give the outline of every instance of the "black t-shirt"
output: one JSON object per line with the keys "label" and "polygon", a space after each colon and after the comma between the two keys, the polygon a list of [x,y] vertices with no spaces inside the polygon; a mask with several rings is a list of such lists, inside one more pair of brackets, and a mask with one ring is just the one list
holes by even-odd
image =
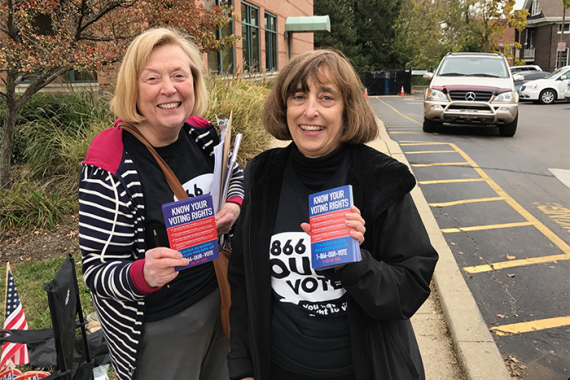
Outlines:
{"label": "black t-shirt", "polygon": [[[170,247],[166,231],[162,210],[162,205],[177,200],[169,186],[161,169],[152,155],[142,143],[126,131],[123,135],[123,141],[125,148],[137,169],[143,191],[145,210],[145,242],[147,251],[158,246]],[[179,313],[195,303],[218,287],[213,264],[210,262],[181,271],[175,279],[158,291],[151,294],[146,297],[145,321],[157,321]],[[155,148],[157,152],[170,167],[190,197],[210,193],[213,176],[214,161],[189,137],[187,125],[181,130],[177,141],[167,146]],[[157,233],[156,239],[153,232]]]}
{"label": "black t-shirt", "polygon": [[[350,166],[350,160],[345,149],[331,153],[335,157],[328,160],[329,166],[324,170],[310,177],[312,181],[311,187],[321,186],[315,189],[309,189],[298,177],[305,178],[314,161],[307,162],[299,167],[304,173],[296,173],[292,157],[290,157],[286,167],[270,249],[270,257],[273,295],[272,308],[272,361],[277,366],[298,374],[328,379],[353,374],[347,311],[346,291],[340,283],[334,283],[310,267],[310,237],[301,230],[300,223],[309,221],[308,196],[313,193],[346,184],[346,174]],[[328,170],[334,160],[334,170]],[[311,160],[301,157],[301,161]],[[293,154],[300,154],[296,149]]]}

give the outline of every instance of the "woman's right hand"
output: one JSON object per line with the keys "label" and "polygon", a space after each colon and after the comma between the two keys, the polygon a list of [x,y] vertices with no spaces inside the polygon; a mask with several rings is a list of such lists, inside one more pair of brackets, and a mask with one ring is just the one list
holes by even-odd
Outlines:
{"label": "woman's right hand", "polygon": [[180,266],[185,266],[189,264],[189,260],[183,257],[180,252],[168,248],[160,247],[159,247],[146,251],[145,258],[145,262],[143,270],[145,280],[150,287],[160,287],[165,285],[174,279],[179,273],[175,271],[175,267]]}

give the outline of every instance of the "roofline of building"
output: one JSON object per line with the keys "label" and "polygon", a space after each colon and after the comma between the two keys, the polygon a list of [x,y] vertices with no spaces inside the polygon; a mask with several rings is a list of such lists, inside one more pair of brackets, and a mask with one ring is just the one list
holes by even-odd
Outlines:
{"label": "roofline of building", "polygon": [[[543,17],[535,19],[527,20],[527,27],[532,26],[532,27],[545,25],[550,24],[561,24],[562,22],[562,18],[561,16],[559,17]],[[566,17],[565,22],[570,22],[570,14],[569,17]]]}

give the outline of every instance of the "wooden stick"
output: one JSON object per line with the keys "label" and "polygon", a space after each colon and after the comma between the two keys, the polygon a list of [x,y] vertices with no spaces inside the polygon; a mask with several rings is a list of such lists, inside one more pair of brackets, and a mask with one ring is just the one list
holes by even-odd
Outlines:
{"label": "wooden stick", "polygon": [[10,265],[8,261],[6,269],[5,291],[5,311],[4,315],[6,314],[7,298],[8,279],[8,274],[10,270]]}

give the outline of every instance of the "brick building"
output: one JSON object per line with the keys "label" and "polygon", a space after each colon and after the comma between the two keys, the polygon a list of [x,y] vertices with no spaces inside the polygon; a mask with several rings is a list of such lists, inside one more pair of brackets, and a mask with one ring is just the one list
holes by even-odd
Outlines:
{"label": "brick building", "polygon": [[218,32],[223,35],[234,34],[242,37],[234,47],[218,53],[211,53],[207,55],[207,63],[211,73],[233,74],[263,74],[277,71],[291,58],[305,51],[313,50],[313,32],[291,32],[297,24],[293,18],[313,16],[313,0],[255,0],[251,1],[229,0],[205,0],[206,7],[216,4],[224,4],[233,5],[235,14],[239,16],[240,22],[233,22]]}
{"label": "brick building", "polygon": [[570,11],[566,10],[564,26],[562,25],[563,11],[563,6],[561,0],[526,0],[522,9],[529,9],[530,15],[527,19],[528,23],[519,40],[523,47],[522,52],[522,56],[526,64],[534,64],[539,65],[544,71],[553,71],[557,68],[570,64],[569,58],[570,24]]}

